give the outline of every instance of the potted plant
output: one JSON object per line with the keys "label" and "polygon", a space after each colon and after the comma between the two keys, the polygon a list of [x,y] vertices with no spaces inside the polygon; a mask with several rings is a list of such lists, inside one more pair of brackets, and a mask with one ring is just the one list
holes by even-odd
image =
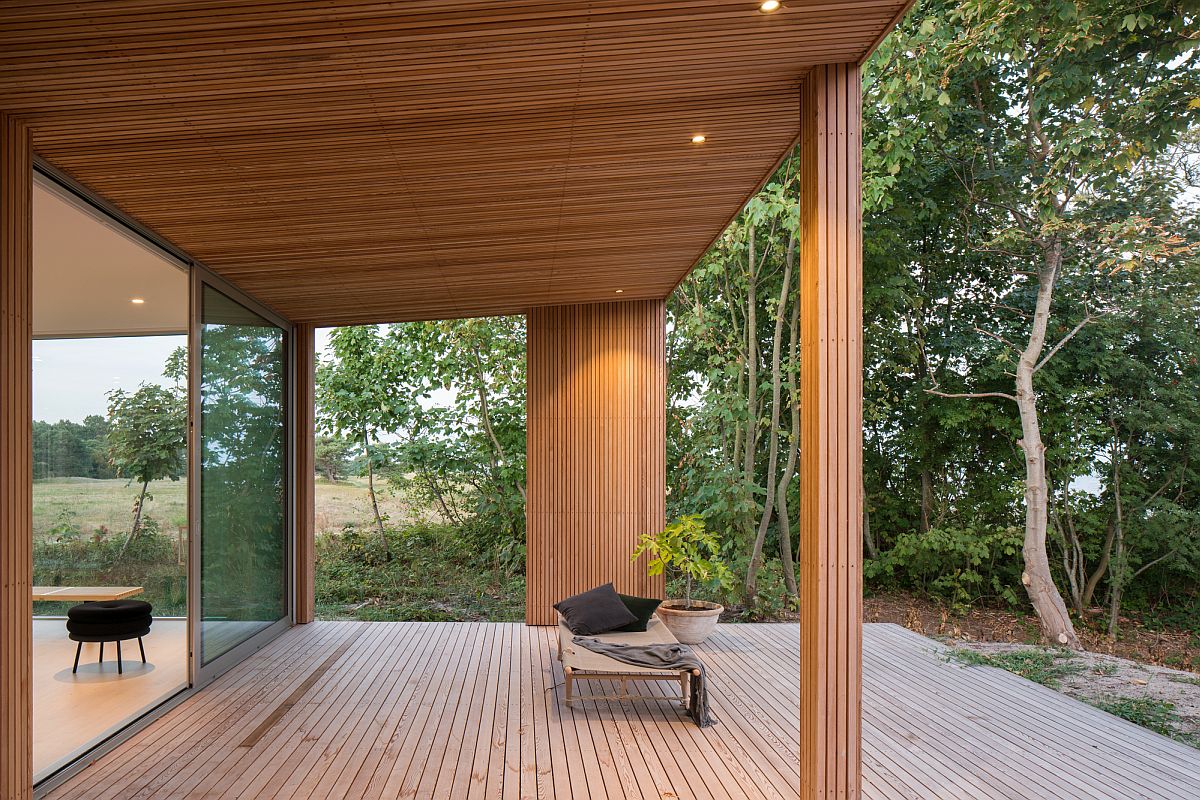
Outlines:
{"label": "potted plant", "polygon": [[707,585],[713,588],[728,587],[731,582],[730,571],[719,557],[720,545],[715,535],[707,531],[700,515],[685,515],[660,532],[642,535],[630,559],[635,560],[643,554],[649,554],[648,575],[662,575],[668,566],[681,572],[687,582],[684,600],[666,600],[657,609],[659,617],[680,643],[699,644],[712,633],[724,608],[720,604],[692,599],[693,584]]}

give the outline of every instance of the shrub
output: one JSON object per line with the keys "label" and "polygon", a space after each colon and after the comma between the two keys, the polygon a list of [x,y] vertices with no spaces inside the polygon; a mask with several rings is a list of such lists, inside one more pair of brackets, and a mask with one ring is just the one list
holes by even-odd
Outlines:
{"label": "shrub", "polygon": [[[65,510],[48,534],[35,542],[33,547],[34,583],[41,585],[137,585],[145,587],[141,597],[154,606],[156,616],[182,616],[186,613],[187,587],[186,566],[180,564],[174,540],[161,532],[159,522],[148,514],[142,521],[141,531],[122,556],[121,550],[125,537],[125,532],[114,532],[103,526],[86,535],[78,527],[71,512]],[[41,602],[35,604],[35,614],[61,615],[70,604]]]}
{"label": "shrub", "polygon": [[1073,652],[1065,650],[1024,649],[1000,653],[986,654],[967,649],[957,649],[949,651],[948,658],[963,664],[979,666],[989,666],[1005,670],[1037,683],[1056,689],[1060,686],[1063,678],[1080,673],[1083,669],[1074,659]]}
{"label": "shrub", "polygon": [[1020,603],[1020,553],[1023,537],[1022,532],[1016,527],[984,528],[965,527],[961,528],[934,528],[925,533],[909,532],[898,536],[893,547],[864,562],[863,576],[867,582],[892,588],[914,589],[947,600],[956,611],[963,611],[983,596],[998,597],[1013,605]]}
{"label": "shrub", "polygon": [[318,615],[323,618],[373,620],[485,621],[518,621],[524,618],[524,571],[511,572],[495,568],[496,554],[480,552],[458,527],[443,524],[417,523],[400,528],[387,529],[386,534],[393,559],[388,562],[377,532],[348,526],[339,533],[319,536],[316,541],[316,600]]}

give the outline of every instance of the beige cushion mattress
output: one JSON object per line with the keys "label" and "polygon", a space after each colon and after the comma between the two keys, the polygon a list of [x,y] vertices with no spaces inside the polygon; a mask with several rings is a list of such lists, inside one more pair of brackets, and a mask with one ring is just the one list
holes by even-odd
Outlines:
{"label": "beige cushion mattress", "polygon": [[[560,658],[563,664],[575,670],[585,672],[614,672],[665,675],[678,674],[673,671],[658,670],[626,664],[575,645],[572,640],[574,635],[566,625],[560,615],[558,628],[560,652]],[[672,643],[678,641],[655,615],[648,624],[645,632],[608,633],[593,637],[603,641],[637,645]]]}

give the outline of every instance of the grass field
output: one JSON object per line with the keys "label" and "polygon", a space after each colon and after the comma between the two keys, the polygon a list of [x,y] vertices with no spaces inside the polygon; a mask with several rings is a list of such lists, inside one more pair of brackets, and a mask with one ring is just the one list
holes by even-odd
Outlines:
{"label": "grass field", "polygon": [[[33,482],[33,531],[35,540],[40,539],[68,517],[84,533],[89,535],[102,527],[114,532],[128,531],[132,521],[133,505],[141,488],[122,479],[57,478]],[[150,492],[154,499],[147,502],[145,512],[158,520],[163,531],[173,533],[176,528],[186,526],[187,516],[187,496],[186,481],[168,481],[151,482]]]}
{"label": "grass field", "polygon": [[[35,540],[43,537],[68,518],[85,534],[90,535],[102,527],[114,533],[128,530],[132,520],[133,506],[140,488],[121,479],[58,478],[36,481],[33,488],[33,529]],[[365,478],[352,478],[335,484],[318,479],[316,491],[316,523],[318,532],[337,532],[347,526],[366,527],[374,523]],[[158,521],[163,532],[173,534],[187,523],[187,485],[185,480],[173,481],[152,482],[149,489],[153,499],[147,502],[145,512]],[[378,483],[381,514],[387,515],[391,524],[400,524],[429,516],[389,491],[386,480]]]}

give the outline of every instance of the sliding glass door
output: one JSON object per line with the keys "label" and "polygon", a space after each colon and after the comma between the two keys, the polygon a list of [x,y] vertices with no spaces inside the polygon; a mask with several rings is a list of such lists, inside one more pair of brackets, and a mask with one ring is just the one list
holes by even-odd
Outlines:
{"label": "sliding glass door", "polygon": [[284,325],[224,284],[199,274],[196,287],[197,315],[194,375],[198,389],[195,399],[197,478],[195,502],[198,539],[194,652],[198,683],[218,673],[290,623],[290,480],[288,442],[288,340]]}

